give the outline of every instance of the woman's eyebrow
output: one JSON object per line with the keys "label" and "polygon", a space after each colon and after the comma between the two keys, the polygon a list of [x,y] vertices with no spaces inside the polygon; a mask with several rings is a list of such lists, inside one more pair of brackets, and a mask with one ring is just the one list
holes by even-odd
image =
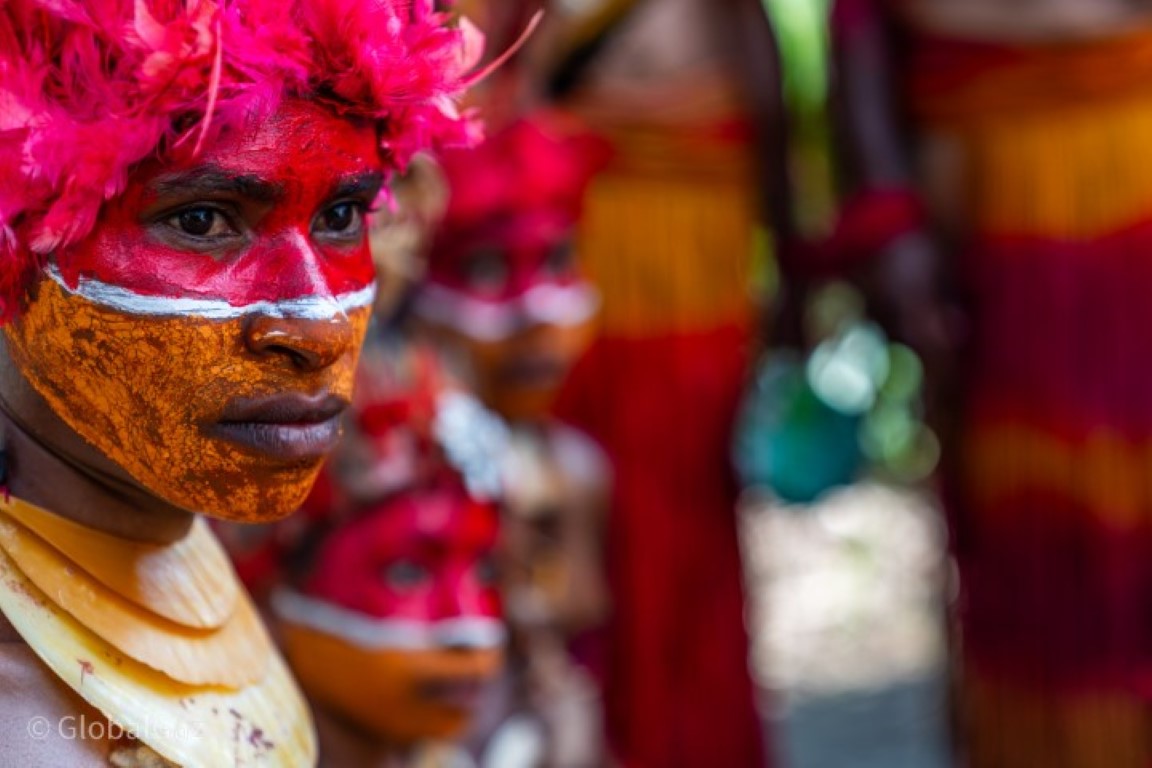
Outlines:
{"label": "woman's eyebrow", "polygon": [[284,196],[284,185],[249,174],[238,174],[217,166],[205,165],[191,170],[161,175],[150,183],[150,190],[156,197],[179,195],[183,196],[203,194],[207,195],[224,193],[240,195],[261,202],[274,202]]}
{"label": "woman's eyebrow", "polygon": [[347,176],[336,181],[329,196],[330,199],[335,199],[349,197],[366,197],[375,198],[382,186],[384,177],[381,171],[368,171]]}

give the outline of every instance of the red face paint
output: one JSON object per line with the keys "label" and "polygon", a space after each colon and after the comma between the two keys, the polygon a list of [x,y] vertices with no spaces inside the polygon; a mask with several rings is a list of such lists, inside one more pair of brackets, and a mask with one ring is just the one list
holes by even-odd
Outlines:
{"label": "red face paint", "polygon": [[374,618],[434,622],[464,618],[500,618],[500,605],[491,562],[497,531],[497,518],[494,506],[470,500],[463,489],[450,485],[407,494],[367,513],[365,518],[335,533],[324,547],[305,590],[309,595]]}
{"label": "red face paint", "polygon": [[59,268],[67,284],[74,289],[82,278],[151,297],[217,299],[234,306],[311,297],[340,296],[365,289],[374,279],[373,266],[365,243],[363,216],[379,188],[381,177],[373,130],[336,119],[318,106],[298,102],[289,104],[259,128],[230,131],[198,157],[171,165],[142,167],[133,177],[125,194],[105,207],[97,232],[59,258]]}
{"label": "red face paint", "polygon": [[473,501],[456,481],[450,480],[432,487],[411,491],[363,513],[363,517],[332,534],[321,549],[305,587],[306,597],[289,592],[278,594],[275,604],[282,626],[286,650],[297,676],[311,697],[392,744],[403,745],[430,739],[453,738],[466,727],[487,684],[496,676],[502,662],[503,625],[500,621],[500,604],[491,561],[497,534],[496,506]]}
{"label": "red face paint", "polygon": [[472,299],[497,304],[513,302],[535,287],[543,285],[562,287],[581,283],[582,279],[573,255],[571,220],[548,214],[536,214],[495,222],[480,232],[471,232],[467,236],[439,241],[437,257],[431,263],[428,278],[430,284],[452,290]]}
{"label": "red face paint", "polygon": [[448,207],[430,253],[428,289],[417,308],[429,319],[486,342],[505,339],[533,325],[577,325],[589,320],[598,307],[598,296],[579,276],[571,251],[571,239],[580,219],[583,196],[595,172],[609,160],[609,146],[570,120],[554,115],[538,114],[507,127],[473,150],[443,153],[442,161],[450,192]]}

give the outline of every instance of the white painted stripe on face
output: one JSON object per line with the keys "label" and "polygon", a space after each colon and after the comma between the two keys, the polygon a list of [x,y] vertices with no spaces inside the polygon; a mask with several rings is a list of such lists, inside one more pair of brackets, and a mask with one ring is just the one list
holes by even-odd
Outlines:
{"label": "white painted stripe on face", "polygon": [[426,285],[421,291],[415,304],[415,311],[426,320],[450,327],[472,338],[482,341],[501,341],[526,328],[542,324],[569,327],[584,323],[596,314],[600,307],[601,301],[599,293],[588,283],[578,283],[566,286],[538,285],[512,300],[496,302],[478,299],[459,291],[435,284]]}
{"label": "white painted stripe on face", "polygon": [[373,283],[360,290],[335,296],[316,296],[274,301],[260,301],[238,306],[219,299],[181,298],[144,295],[125,288],[81,276],[75,289],[69,287],[55,265],[48,265],[46,274],[70,294],[124,313],[148,316],[191,316],[214,320],[229,320],[256,314],[279,318],[326,320],[374,304],[377,286]]}
{"label": "white painted stripe on face", "polygon": [[337,637],[366,650],[390,650],[417,651],[449,649],[490,650],[502,647],[508,635],[502,621],[485,617],[463,617],[433,621],[398,619],[379,619],[286,589],[279,589],[272,596],[272,609],[282,620]]}

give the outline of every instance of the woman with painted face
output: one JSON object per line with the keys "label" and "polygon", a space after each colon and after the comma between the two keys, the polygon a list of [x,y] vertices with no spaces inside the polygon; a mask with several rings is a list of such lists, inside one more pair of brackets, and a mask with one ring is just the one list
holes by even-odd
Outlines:
{"label": "woman with painted face", "polygon": [[571,645],[603,620],[606,608],[601,535],[609,488],[607,462],[589,438],[553,417],[552,406],[572,367],[592,339],[600,297],[578,270],[572,239],[587,183],[607,158],[605,145],[574,122],[539,113],[511,125],[474,150],[443,153],[442,162],[449,189],[447,212],[431,246],[427,277],[413,304],[422,326],[457,374],[473,385],[483,401],[512,424],[501,565],[513,650],[501,701],[493,701],[485,726],[487,740],[497,752],[513,730],[533,734],[540,756],[524,765],[587,766],[603,764],[599,694],[588,671],[573,657]]}
{"label": "woman with painted face", "polygon": [[478,49],[474,33],[421,2],[166,2],[10,0],[0,8],[0,249],[0,412],[7,488],[0,505],[0,738],[4,765],[313,765],[314,731],[304,703],[201,515],[246,522],[280,519],[301,504],[339,432],[375,288],[362,220],[388,174],[424,145],[466,141],[473,131],[451,106]]}

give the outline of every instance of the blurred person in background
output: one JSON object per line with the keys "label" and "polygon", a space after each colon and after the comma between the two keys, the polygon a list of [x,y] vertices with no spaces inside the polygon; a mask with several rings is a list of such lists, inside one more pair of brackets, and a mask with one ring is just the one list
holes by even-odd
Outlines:
{"label": "blurred person in background", "polygon": [[[559,412],[602,444],[614,467],[614,488],[607,534],[612,611],[606,675],[607,732],[614,755],[626,766],[761,766],[767,761],[749,666],[741,565],[736,528],[736,485],[729,462],[730,430],[759,321],[752,283],[757,226],[772,223],[778,243],[790,240],[791,220],[785,189],[783,110],[773,29],[759,0],[608,0],[584,3],[550,3],[544,26],[518,62],[526,100],[547,99],[580,116],[614,145],[614,159],[590,190],[576,243],[588,273],[603,295],[601,333],[560,400]],[[540,6],[520,2],[521,20]]]}
{"label": "blurred person in background", "polygon": [[[1152,109],[1152,3],[1114,0],[1045,0],[1021,5],[988,0],[839,0],[833,16],[843,154],[854,214],[894,205],[898,227],[870,233],[879,252],[866,271],[873,309],[895,335],[920,350],[934,378],[938,411],[955,427],[945,432],[944,485],[958,575],[957,716],[964,760],[972,766],[1077,768],[1147,766],[1152,759],[1152,484],[1146,467],[1152,427],[1152,374],[1146,333],[1152,322],[1152,164],[1145,164]],[[958,310],[957,296],[967,297],[968,322]]]}
{"label": "blurred person in background", "polygon": [[503,633],[492,557],[499,518],[495,506],[480,504],[450,484],[408,493],[370,509],[326,537],[297,591],[277,591],[274,601],[275,621],[292,668],[312,703],[318,729],[321,766],[378,768],[465,768],[475,764],[464,750],[452,743],[463,735],[476,715],[485,690],[501,669]]}
{"label": "blurred person in background", "polygon": [[589,668],[588,633],[600,626],[608,607],[603,571],[602,535],[611,479],[606,459],[588,437],[555,418],[552,408],[558,391],[594,335],[600,295],[581,275],[572,241],[586,186],[604,161],[606,148],[574,121],[537,113],[513,122],[475,150],[441,155],[449,192],[447,211],[430,248],[427,276],[413,304],[423,330],[459,378],[469,384],[513,429],[505,477],[507,494],[500,562],[511,637],[511,659],[507,679],[486,714],[480,736],[499,768],[546,765],[558,768],[587,768],[604,765],[600,694]]}

